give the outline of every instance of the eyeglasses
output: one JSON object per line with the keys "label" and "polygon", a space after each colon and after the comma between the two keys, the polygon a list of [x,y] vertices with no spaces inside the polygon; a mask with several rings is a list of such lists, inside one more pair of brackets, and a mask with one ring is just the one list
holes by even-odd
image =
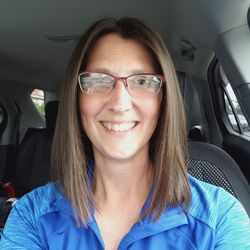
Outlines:
{"label": "eyeglasses", "polygon": [[143,97],[147,95],[157,95],[161,88],[163,83],[165,83],[165,77],[161,75],[157,75],[146,73],[136,74],[125,77],[118,77],[107,74],[102,73],[90,72],[81,72],[78,77],[78,81],[80,88],[83,92],[87,94],[104,95],[108,95],[112,90],[115,86],[116,81],[120,79],[124,81],[125,86],[127,89],[130,95],[135,95]]}

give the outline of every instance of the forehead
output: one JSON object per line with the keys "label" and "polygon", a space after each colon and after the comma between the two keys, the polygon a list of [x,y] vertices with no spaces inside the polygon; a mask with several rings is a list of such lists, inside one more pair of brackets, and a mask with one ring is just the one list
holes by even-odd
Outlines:
{"label": "forehead", "polygon": [[89,54],[87,64],[87,69],[90,70],[101,67],[108,67],[106,68],[112,67],[114,71],[133,70],[131,69],[138,70],[142,69],[153,73],[154,69],[154,61],[151,53],[148,48],[138,41],[134,39],[130,38],[124,38],[117,34],[112,33],[103,36],[99,38],[92,48]]}

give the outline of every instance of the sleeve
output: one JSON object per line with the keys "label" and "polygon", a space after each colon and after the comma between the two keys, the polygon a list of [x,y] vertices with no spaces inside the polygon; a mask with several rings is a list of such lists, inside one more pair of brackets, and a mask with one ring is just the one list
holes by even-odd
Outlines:
{"label": "sleeve", "polygon": [[26,201],[28,200],[21,200],[16,203],[12,209],[7,221],[4,229],[1,235],[0,244],[0,249],[3,250],[35,250],[42,249],[40,238],[37,229],[35,222],[34,213],[32,212],[32,208],[31,204]]}
{"label": "sleeve", "polygon": [[216,238],[215,247],[216,250],[223,250],[227,249],[240,250],[250,249],[250,220],[246,212],[240,202],[236,198],[225,192],[223,192],[223,197],[218,208],[218,219],[215,231],[215,240]]}

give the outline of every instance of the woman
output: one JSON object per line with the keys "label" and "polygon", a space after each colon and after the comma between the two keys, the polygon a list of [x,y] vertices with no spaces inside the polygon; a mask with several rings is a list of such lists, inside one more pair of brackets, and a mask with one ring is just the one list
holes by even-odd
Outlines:
{"label": "woman", "polygon": [[124,18],[118,21],[111,19],[102,20],[94,24],[82,37],[72,57],[62,89],[59,111],[52,153],[52,164],[55,171],[54,182],[33,191],[17,202],[8,220],[0,246],[4,249],[139,249],[147,250],[184,249],[229,249],[233,246],[238,249],[245,249],[250,246],[249,233],[249,220],[244,210],[237,200],[221,189],[201,182],[187,175],[186,164],[187,160],[186,131],[183,107],[173,64],[161,38],[138,19]]}

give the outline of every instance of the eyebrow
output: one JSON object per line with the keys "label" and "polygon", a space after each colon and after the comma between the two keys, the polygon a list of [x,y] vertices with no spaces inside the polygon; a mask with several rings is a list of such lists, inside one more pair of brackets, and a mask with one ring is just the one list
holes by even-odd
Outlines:
{"label": "eyebrow", "polygon": [[[118,76],[109,70],[110,69],[104,68],[96,68],[98,69],[90,70],[88,71],[94,72],[107,74],[115,76]],[[140,69],[135,70],[131,71],[131,73],[126,75],[127,76],[136,74],[147,73],[155,74],[155,72],[150,71],[152,70],[148,71],[150,70]],[[124,75],[123,76],[124,78]]]}

